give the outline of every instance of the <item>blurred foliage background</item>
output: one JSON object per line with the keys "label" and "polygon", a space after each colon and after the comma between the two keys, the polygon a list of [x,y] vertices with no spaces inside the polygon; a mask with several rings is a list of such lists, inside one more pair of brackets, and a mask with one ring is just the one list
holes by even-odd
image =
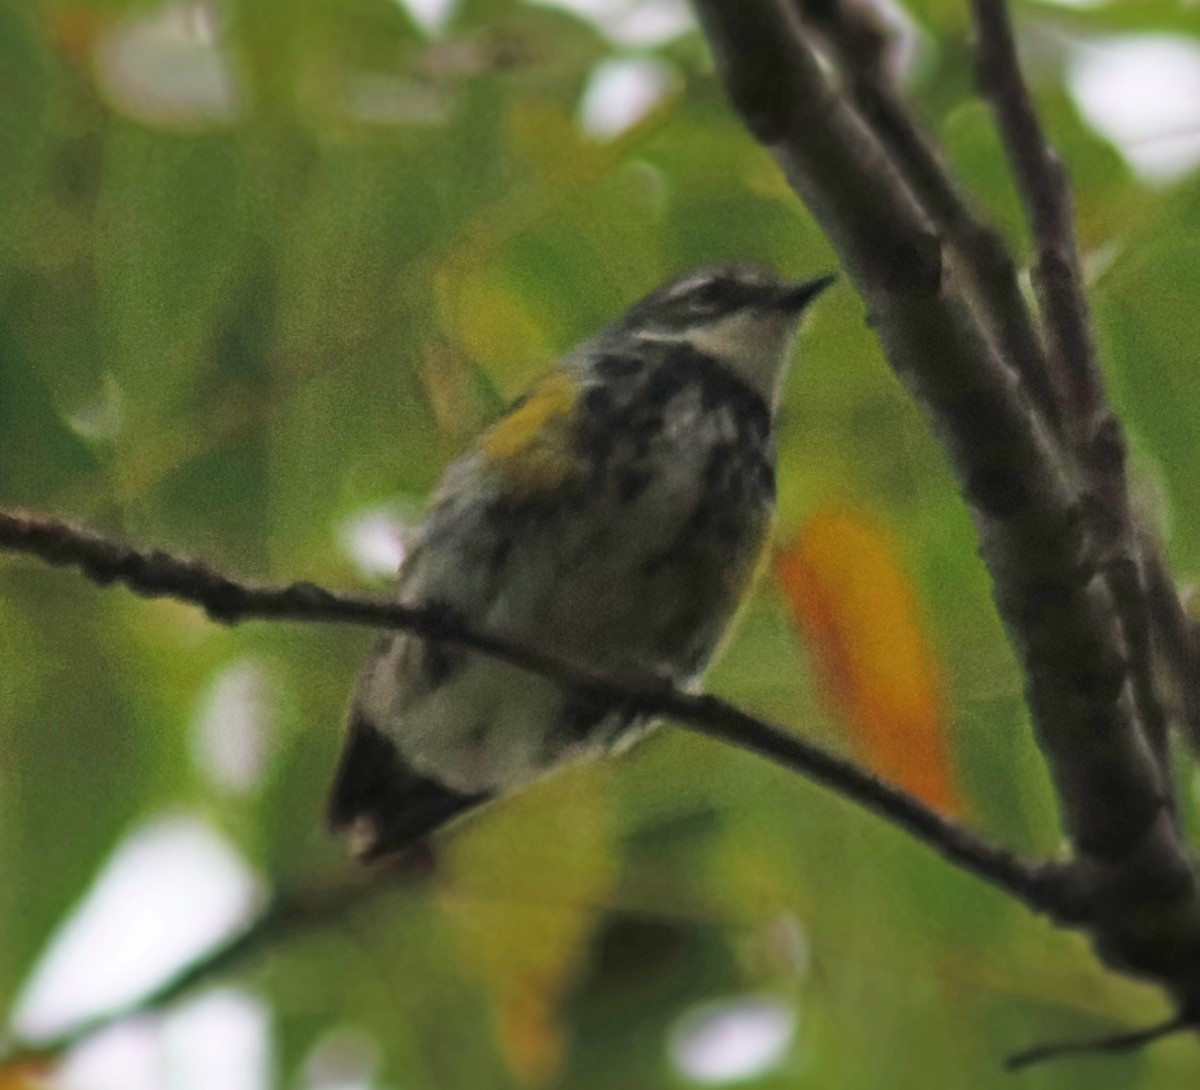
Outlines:
{"label": "blurred foliage background", "polygon": [[[252,579],[382,588],[441,469],[548,361],[668,275],[709,260],[756,260],[802,276],[834,265],[822,235],[726,107],[686,8],[673,0],[422,0],[0,0],[0,505],[35,509],[200,558]],[[215,989],[80,1045],[54,1078],[69,1087],[643,1088],[712,1085],[916,1088],[1009,1085],[1002,1057],[1031,1042],[1140,1025],[1166,1014],[1158,993],[1101,972],[1079,938],[1058,933],[870,817],[753,758],[670,728],[618,762],[559,775],[441,839],[437,877],[264,953]],[[320,827],[345,701],[370,634],[269,623],[224,630],[187,608],[98,590],[75,577],[0,557],[0,1000],[14,1032],[35,1036],[130,999],[237,927],[272,888],[324,881],[350,868]],[[1019,849],[1050,854],[1059,846],[1054,805],[967,518],[934,442],[883,363],[858,301],[844,284],[813,313],[782,404],[778,549],[709,687],[872,765]],[[1138,488],[1184,577],[1200,565],[1199,345],[1200,341],[1200,8],[1165,0],[1017,6],[1044,116],[1075,174],[1081,229],[1110,384],[1135,443]],[[911,0],[898,22],[897,67],[967,183],[1024,255],[1020,215],[985,109],[972,95],[964,0]],[[1197,1043],[1174,1039],[1140,1053],[1034,1069],[1027,1086],[1178,1087],[1200,1060]],[[1190,767],[1179,775],[1189,811],[1197,788]]]}

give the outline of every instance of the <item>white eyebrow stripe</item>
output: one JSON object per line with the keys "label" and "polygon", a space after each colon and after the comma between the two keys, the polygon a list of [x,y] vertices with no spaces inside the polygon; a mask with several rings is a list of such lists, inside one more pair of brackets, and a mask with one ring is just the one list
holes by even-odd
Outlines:
{"label": "white eyebrow stripe", "polygon": [[701,287],[715,282],[714,278],[710,277],[695,277],[684,281],[674,286],[666,296],[667,299],[677,299],[682,297]]}

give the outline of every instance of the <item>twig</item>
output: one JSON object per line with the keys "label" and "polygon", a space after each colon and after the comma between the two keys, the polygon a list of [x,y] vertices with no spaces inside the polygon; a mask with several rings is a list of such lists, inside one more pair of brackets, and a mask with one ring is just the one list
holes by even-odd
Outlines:
{"label": "twig", "polygon": [[1178,1015],[1163,1023],[1141,1030],[1094,1039],[1069,1042],[1050,1043],[1033,1047],[1010,1056],[1005,1062],[1005,1068],[1010,1071],[1017,1071],[1038,1063],[1088,1055],[1105,1053],[1110,1054],[1132,1051],[1167,1036],[1196,1028],[1194,1021],[1184,1015]]}
{"label": "twig", "polygon": [[0,511],[0,549],[28,554],[55,565],[75,567],[99,586],[117,582],[146,597],[167,597],[201,607],[215,620],[228,624],[251,618],[358,625],[409,631],[471,649],[589,693],[595,699],[653,716],[670,717],[688,728],[756,754],[818,782],[897,825],[955,865],[1005,890],[1036,910],[1071,923],[1086,915],[1085,894],[1068,867],[1026,861],[940,814],[906,792],[844,758],[828,752],[715,697],[687,693],[656,680],[612,678],[588,666],[569,662],[524,644],[470,629],[443,610],[411,607],[333,592],[304,582],[281,586],[252,586],[238,582],[201,563],[179,559],[159,550],[139,550],[125,543],[51,519]]}

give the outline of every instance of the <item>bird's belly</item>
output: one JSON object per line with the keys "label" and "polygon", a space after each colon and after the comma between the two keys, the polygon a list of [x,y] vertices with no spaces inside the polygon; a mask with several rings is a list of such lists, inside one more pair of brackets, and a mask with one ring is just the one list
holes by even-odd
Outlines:
{"label": "bird's belly", "polygon": [[701,669],[742,594],[755,565],[770,520],[770,504],[749,493],[723,512],[706,511],[695,498],[649,494],[644,502],[620,518],[607,521],[584,518],[561,523],[556,532],[514,544],[502,590],[480,623],[548,651],[619,675],[660,675],[682,682]]}
{"label": "bird's belly", "polygon": [[[619,517],[586,507],[559,512],[536,533],[519,535],[506,544],[495,592],[485,604],[440,593],[441,589],[463,584],[453,565],[478,566],[478,560],[443,551],[408,593],[412,600],[447,600],[471,625],[621,678],[663,677],[685,686],[701,676],[748,582],[769,522],[770,501],[748,490],[709,510],[683,488],[651,489]],[[376,708],[375,713],[415,767],[466,794],[510,790],[587,751],[610,747],[646,724],[626,713],[590,705],[557,683],[478,654],[450,650],[451,669],[417,696],[410,691],[403,707]],[[399,660],[411,636],[397,638],[385,669],[395,679],[406,672]],[[471,539],[475,548],[482,532],[477,528]]]}

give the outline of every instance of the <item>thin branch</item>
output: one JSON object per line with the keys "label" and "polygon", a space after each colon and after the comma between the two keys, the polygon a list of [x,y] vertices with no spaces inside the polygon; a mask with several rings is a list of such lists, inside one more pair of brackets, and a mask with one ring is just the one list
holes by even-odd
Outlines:
{"label": "thin branch", "polygon": [[1108,415],[1075,239],[1069,180],[1063,163],[1047,141],[1030,94],[1020,72],[1013,29],[1006,0],[970,0],[977,31],[977,72],[980,88],[992,107],[1026,211],[1038,255],[1035,277],[1050,342],[1052,364],[1064,380],[1076,419],[1091,427]]}
{"label": "thin branch", "polygon": [[240,969],[296,937],[348,918],[353,912],[427,872],[427,859],[411,854],[384,870],[356,868],[352,875],[334,882],[279,892],[249,925],[141,997],[74,1025],[62,1033],[35,1043],[16,1040],[0,1043],[0,1074],[6,1069],[53,1060],[92,1035],[131,1017],[160,1010],[198,987]]}
{"label": "thin branch", "polygon": [[887,51],[893,35],[876,10],[860,0],[792,0],[802,19],[817,32],[849,88],[851,98],[927,216],[949,244],[956,271],[962,274],[973,305],[999,355],[1016,369],[1033,403],[1056,432],[1060,428],[1062,391],[1056,389],[1037,325],[1022,293],[1016,265],[997,231],[979,216],[944,165],[935,139],[906,108],[888,68]]}
{"label": "thin branch", "polygon": [[1180,716],[1195,751],[1200,751],[1200,634],[1187,614],[1158,542],[1147,542],[1143,547],[1147,577],[1147,593],[1154,631],[1178,691]]}
{"label": "thin branch", "polygon": [[1057,1060],[1097,1054],[1113,1054],[1135,1050],[1168,1036],[1196,1029],[1195,1022],[1184,1015],[1178,1015],[1158,1025],[1141,1030],[1099,1038],[1079,1041],[1051,1043],[1033,1047],[1013,1055],[1005,1061],[1005,1069],[1012,1071],[1017,1071],[1036,1064]]}
{"label": "thin branch", "polygon": [[[366,867],[357,865],[348,877],[279,891],[244,929],[209,951],[149,992],[129,1002],[82,1021],[53,1036],[36,1041],[0,1037],[0,1086],[7,1086],[3,1077],[19,1070],[29,1070],[30,1077],[47,1078],[51,1066],[67,1052],[95,1034],[128,1019],[160,1011],[200,987],[253,966],[281,948],[318,931],[339,928],[355,938],[354,914],[383,896],[404,891],[437,874],[437,855],[430,845],[416,845],[383,864]],[[703,919],[695,905],[680,906],[676,890],[669,906],[622,901],[563,899],[555,891],[555,907],[596,915],[616,912],[633,917],[729,929],[729,919]],[[485,896],[490,903],[499,899],[522,905],[527,903],[501,891],[473,888],[463,890],[438,882],[440,897]]]}
{"label": "thin branch", "polygon": [[954,864],[1063,922],[1076,922],[1086,915],[1085,894],[1067,867],[1029,862],[936,812],[906,792],[856,765],[715,697],[684,692],[656,680],[621,679],[498,636],[472,630],[443,610],[411,607],[333,592],[304,582],[274,587],[244,585],[201,563],[179,559],[159,550],[137,550],[126,543],[50,519],[0,511],[0,549],[28,554],[55,565],[74,567],[99,586],[117,582],[146,597],[167,597],[201,607],[214,619],[226,624],[253,618],[356,625],[405,630],[474,650],[589,693],[594,699],[656,717],[668,717],[693,730],[756,754],[815,781],[897,825]]}
{"label": "thin branch", "polygon": [[1130,502],[1126,472],[1127,444],[1122,430],[1106,401],[1075,233],[1070,180],[1064,165],[1046,137],[1021,69],[1007,0],[970,0],[976,28],[976,64],[979,87],[991,106],[1028,218],[1037,258],[1034,277],[1050,344],[1050,364],[1068,396],[1066,422],[1078,469],[1090,492],[1085,528],[1093,561],[1107,583],[1116,605],[1128,654],[1133,699],[1138,722],[1161,767],[1165,798],[1174,806],[1166,714],[1155,684],[1151,623],[1141,545]]}

